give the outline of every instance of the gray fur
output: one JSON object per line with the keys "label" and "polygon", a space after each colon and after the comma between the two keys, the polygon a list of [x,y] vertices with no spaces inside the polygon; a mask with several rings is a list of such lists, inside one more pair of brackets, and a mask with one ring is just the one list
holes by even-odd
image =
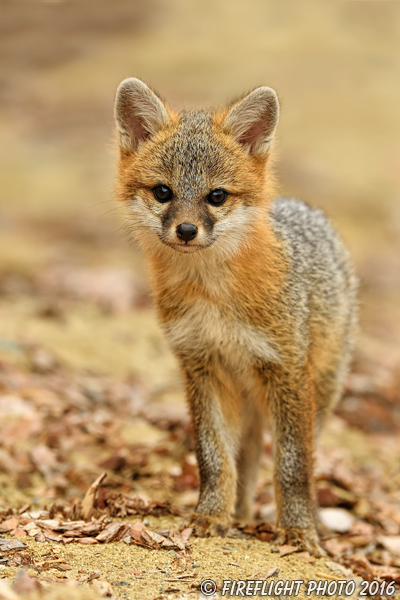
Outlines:
{"label": "gray fur", "polygon": [[333,330],[342,341],[341,364],[332,365],[332,372],[326,374],[326,380],[320,383],[318,387],[329,388],[331,397],[330,407],[338,401],[349,363],[357,319],[357,296],[358,282],[346,248],[327,217],[320,209],[312,208],[306,203],[296,199],[277,198],[272,204],[269,213],[276,234],[284,243],[290,265],[288,283],[285,293],[285,299],[298,333],[298,348],[302,347],[305,358],[310,340],[308,333],[313,323],[317,323],[328,332]]}
{"label": "gray fur", "polygon": [[170,176],[179,197],[184,202],[188,202],[202,198],[210,192],[210,175],[218,176],[219,172],[226,177],[226,170],[222,170],[220,165],[225,162],[226,151],[222,145],[218,145],[213,135],[211,115],[207,112],[185,112],[181,114],[178,126],[171,137],[165,144],[163,148],[163,167]]}
{"label": "gray fur", "polygon": [[290,275],[290,282],[287,293],[291,295],[289,302],[292,307],[296,305],[298,314],[303,316],[303,321],[307,320],[311,307],[323,319],[329,319],[331,327],[341,312],[340,307],[345,304],[346,319],[344,325],[349,328],[354,323],[357,288],[357,280],[349,258],[349,253],[327,217],[320,209],[312,208],[304,202],[297,199],[278,198],[272,204],[269,212],[275,232],[285,243],[285,247],[291,264]]}

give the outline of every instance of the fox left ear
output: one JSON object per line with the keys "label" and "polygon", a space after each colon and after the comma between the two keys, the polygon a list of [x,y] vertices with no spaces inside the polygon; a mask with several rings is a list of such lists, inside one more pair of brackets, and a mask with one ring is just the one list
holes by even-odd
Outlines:
{"label": "fox left ear", "polygon": [[279,118],[279,101],[276,93],[272,88],[266,87],[259,87],[238,102],[234,104],[227,114],[223,122],[223,126],[227,128],[239,143],[252,155],[259,158],[266,158],[269,152],[271,143]]}
{"label": "fox left ear", "polygon": [[140,80],[135,78],[128,78],[121,82],[117,90],[115,102],[115,117],[119,138],[119,142],[122,149],[129,151],[135,151],[138,146],[153,136],[161,129],[168,124],[170,119],[165,106],[159,97],[144,83]]}

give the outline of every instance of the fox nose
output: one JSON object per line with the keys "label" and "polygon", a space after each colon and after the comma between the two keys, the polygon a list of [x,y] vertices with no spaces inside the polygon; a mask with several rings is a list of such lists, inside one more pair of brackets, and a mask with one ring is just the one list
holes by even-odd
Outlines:
{"label": "fox nose", "polygon": [[179,239],[181,239],[187,243],[189,241],[195,238],[198,230],[196,225],[192,224],[184,223],[181,224],[176,227],[176,232]]}

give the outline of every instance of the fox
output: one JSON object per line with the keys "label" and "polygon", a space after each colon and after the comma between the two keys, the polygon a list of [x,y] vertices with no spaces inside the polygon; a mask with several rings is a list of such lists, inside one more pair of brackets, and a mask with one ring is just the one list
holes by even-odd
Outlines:
{"label": "fox", "polygon": [[124,208],[129,228],[146,256],[158,319],[181,371],[194,431],[200,484],[198,504],[189,522],[197,536],[225,536],[234,523],[250,521],[266,422],[272,425],[276,511],[275,544],[292,544],[318,557],[325,553],[321,544],[314,472],[315,444],[324,423],[341,396],[352,353],[357,322],[357,276],[344,243],[323,211],[297,199],[278,197],[273,165],[273,142],[281,108],[276,92],[268,86],[258,87],[222,108],[174,111],[161,96],[139,79],[129,78],[121,82],[115,96],[115,118],[119,151],[116,196]]}

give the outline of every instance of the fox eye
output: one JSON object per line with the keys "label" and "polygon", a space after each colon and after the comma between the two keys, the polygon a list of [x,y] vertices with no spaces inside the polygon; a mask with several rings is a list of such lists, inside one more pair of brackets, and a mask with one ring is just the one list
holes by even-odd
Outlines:
{"label": "fox eye", "polygon": [[157,185],[152,189],[154,197],[160,202],[165,203],[163,202],[168,202],[172,197],[172,192],[170,188],[164,185]]}
{"label": "fox eye", "polygon": [[227,192],[225,190],[221,189],[214,189],[207,197],[207,199],[210,204],[214,206],[219,206],[223,204],[226,200],[227,196]]}

